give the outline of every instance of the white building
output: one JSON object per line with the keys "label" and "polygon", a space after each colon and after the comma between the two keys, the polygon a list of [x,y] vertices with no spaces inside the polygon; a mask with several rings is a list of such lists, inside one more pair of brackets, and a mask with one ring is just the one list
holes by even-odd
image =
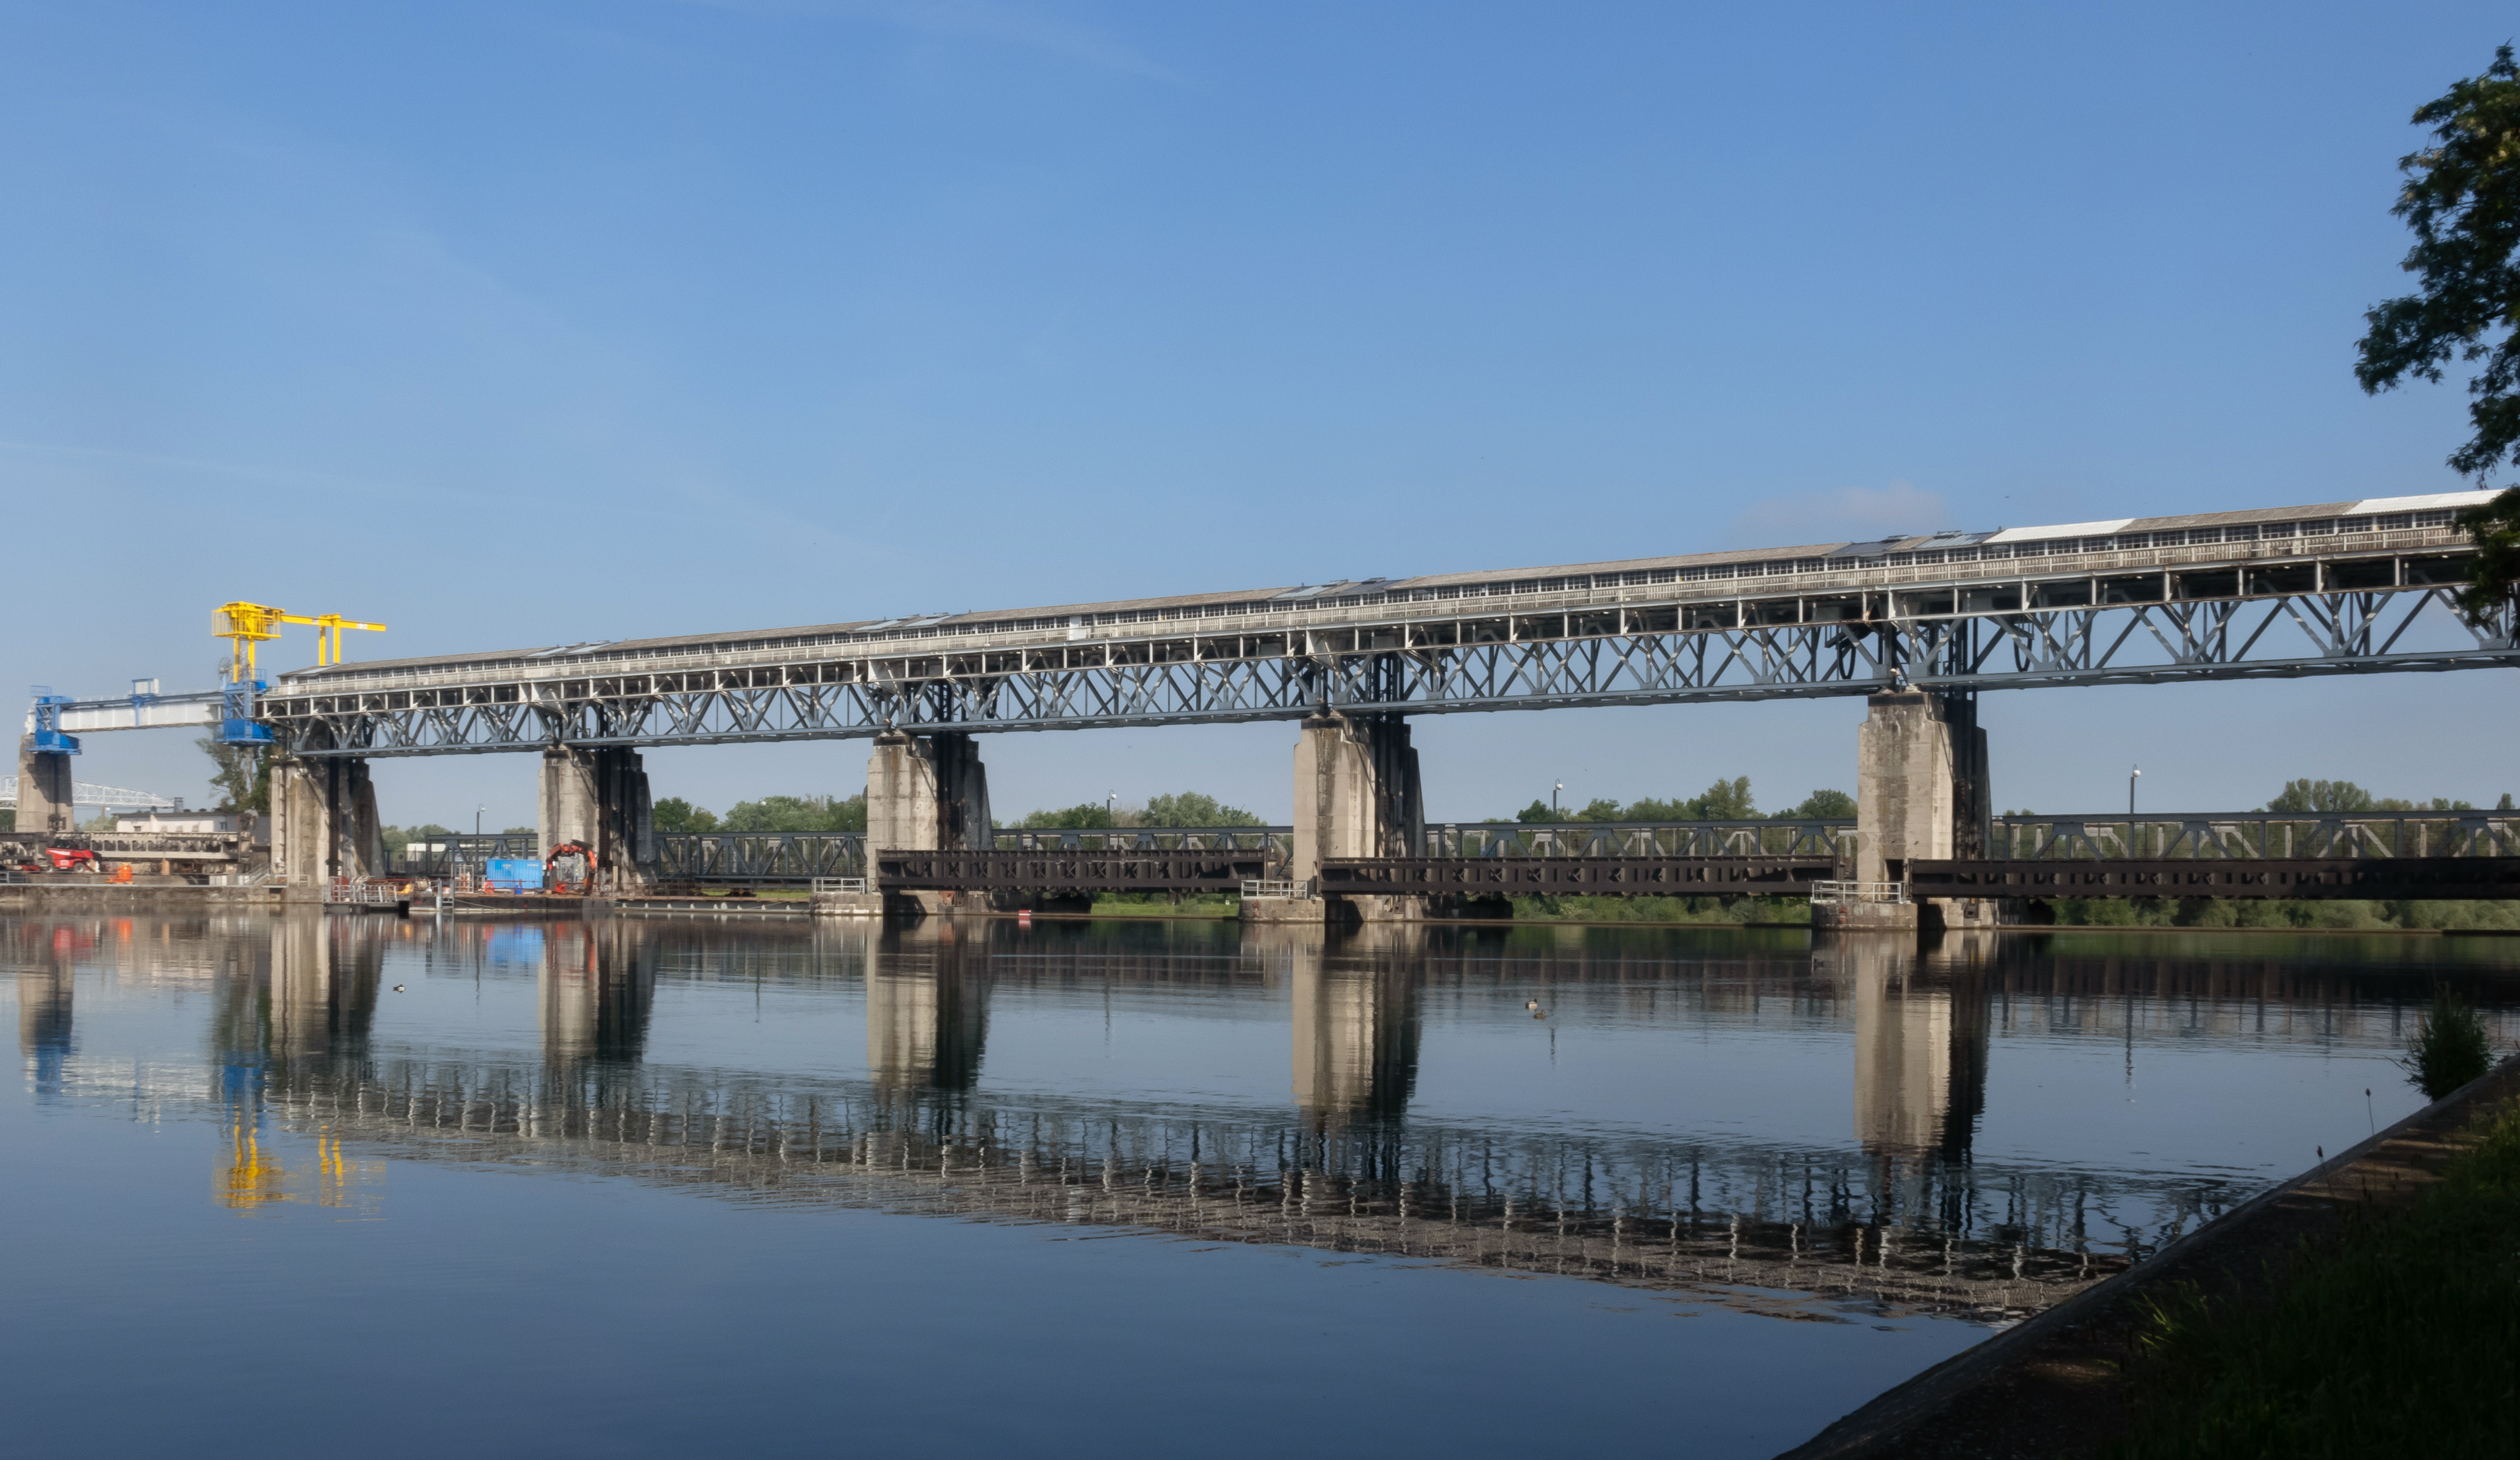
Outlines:
{"label": "white building", "polygon": [[116,812],[114,818],[116,831],[126,833],[235,833],[242,827],[241,814],[233,811],[190,810],[179,808]]}

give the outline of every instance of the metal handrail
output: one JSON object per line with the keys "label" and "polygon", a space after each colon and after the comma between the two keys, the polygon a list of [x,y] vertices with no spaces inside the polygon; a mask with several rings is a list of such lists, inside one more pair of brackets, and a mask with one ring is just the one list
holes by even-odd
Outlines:
{"label": "metal handrail", "polygon": [[812,892],[818,894],[847,894],[864,895],[870,891],[870,878],[862,877],[815,877],[810,884]]}
{"label": "metal handrail", "polygon": [[352,906],[391,906],[400,902],[401,898],[392,886],[370,880],[337,876],[327,879],[324,885],[322,901],[327,904]]}
{"label": "metal handrail", "polygon": [[1825,880],[1813,883],[1809,900],[1814,907],[1868,904],[1893,905],[1908,903],[1908,885],[1902,882],[1873,882],[1843,880]]}
{"label": "metal handrail", "polygon": [[1240,897],[1244,900],[1292,900],[1309,896],[1308,884],[1279,879],[1245,879],[1241,884]]}

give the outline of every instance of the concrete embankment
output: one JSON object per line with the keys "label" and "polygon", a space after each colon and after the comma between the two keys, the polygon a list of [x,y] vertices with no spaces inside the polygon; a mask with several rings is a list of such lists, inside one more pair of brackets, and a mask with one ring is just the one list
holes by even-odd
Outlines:
{"label": "concrete embankment", "polygon": [[2131,1355],[2146,1304],[2189,1283],[2216,1301],[2252,1302],[2268,1293],[2305,1241],[2334,1236],[2354,1214],[2404,1211],[2436,1182],[2443,1166],[2466,1146],[2464,1133],[2479,1115],[2520,1096],[2520,1057],[2514,1057],[2472,1084],[2168,1246],[2157,1256],[1878,1396],[1778,1460],[1886,1460],[1890,1457],[2075,1457],[2103,1455],[2124,1431],[2128,1414],[2120,1367]]}
{"label": "concrete embankment", "polygon": [[278,909],[284,889],[271,885],[206,886],[176,881],[155,882],[146,878],[123,884],[96,876],[0,885],[0,913],[115,914],[149,912]]}

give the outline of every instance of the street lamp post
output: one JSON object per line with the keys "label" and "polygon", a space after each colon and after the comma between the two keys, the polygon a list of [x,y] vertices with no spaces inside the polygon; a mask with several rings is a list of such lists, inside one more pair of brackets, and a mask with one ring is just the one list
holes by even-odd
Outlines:
{"label": "street lamp post", "polygon": [[2130,818],[2134,818],[2137,812],[2137,782],[2141,774],[2139,767],[2132,769],[2129,783],[2129,809]]}
{"label": "street lamp post", "polygon": [[1563,782],[1559,781],[1553,785],[1551,801],[1552,818],[1561,817],[1562,813],[1559,803],[1559,796],[1563,789]]}
{"label": "street lamp post", "polygon": [[485,804],[476,806],[476,838],[481,832],[481,824],[483,813],[487,810]]}

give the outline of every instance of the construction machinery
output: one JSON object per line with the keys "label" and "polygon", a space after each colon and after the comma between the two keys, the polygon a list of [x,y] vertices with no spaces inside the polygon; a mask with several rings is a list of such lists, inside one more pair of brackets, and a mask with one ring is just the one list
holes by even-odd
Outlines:
{"label": "construction machinery", "polygon": [[232,641],[232,660],[229,677],[232,683],[258,679],[256,652],[258,642],[279,638],[279,625],[294,624],[318,628],[318,666],[329,666],[343,661],[340,637],[345,630],[386,632],[386,625],[351,620],[340,614],[299,615],[276,607],[235,600],[213,610],[213,635]]}
{"label": "construction machinery", "polygon": [[239,600],[224,604],[213,610],[213,635],[231,641],[231,662],[222,691],[220,741],[231,744],[265,744],[273,739],[269,728],[254,721],[254,697],[268,687],[258,675],[257,648],[259,642],[279,638],[281,624],[314,626],[318,631],[318,665],[327,667],[343,661],[341,636],[344,630],[385,632],[385,625],[352,620],[338,614],[298,615],[277,607]]}

